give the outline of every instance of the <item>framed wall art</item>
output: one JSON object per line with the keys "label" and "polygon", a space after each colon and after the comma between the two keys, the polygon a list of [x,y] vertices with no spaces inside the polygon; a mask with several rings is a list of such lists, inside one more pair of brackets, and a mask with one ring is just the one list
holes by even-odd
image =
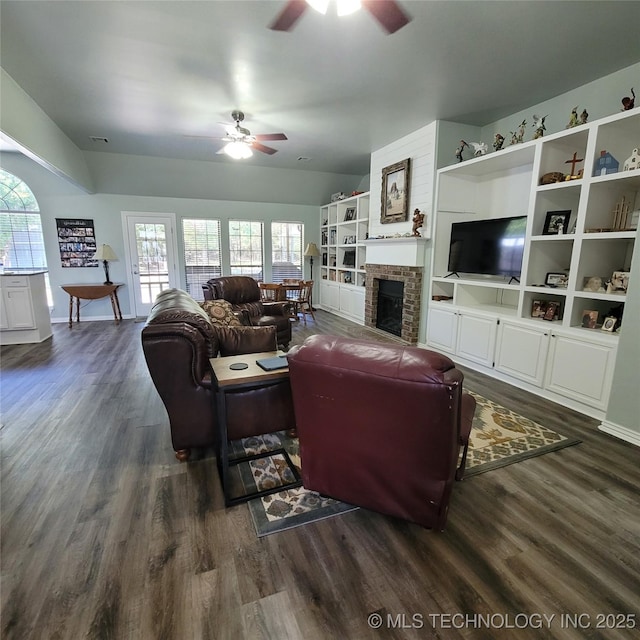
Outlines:
{"label": "framed wall art", "polygon": [[98,260],[93,258],[96,251],[96,245],[94,229],[94,221],[90,219],[56,219],[58,240],[62,267],[99,267]]}
{"label": "framed wall art", "polygon": [[410,177],[410,158],[387,167],[382,170],[381,215],[380,223],[384,224],[389,223],[408,221],[409,207]]}

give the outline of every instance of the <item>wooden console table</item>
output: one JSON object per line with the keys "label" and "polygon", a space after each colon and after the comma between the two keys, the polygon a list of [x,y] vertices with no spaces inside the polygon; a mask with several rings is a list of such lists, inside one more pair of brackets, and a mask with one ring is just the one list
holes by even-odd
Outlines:
{"label": "wooden console table", "polygon": [[117,295],[117,289],[123,285],[123,283],[113,283],[111,284],[73,284],[61,285],[61,288],[70,295],[69,314],[69,327],[72,328],[73,318],[73,311],[74,297],[76,300],[76,322],[80,322],[80,299],[93,300],[108,297],[110,298],[114,314],[114,318],[117,324],[122,320],[122,316]]}

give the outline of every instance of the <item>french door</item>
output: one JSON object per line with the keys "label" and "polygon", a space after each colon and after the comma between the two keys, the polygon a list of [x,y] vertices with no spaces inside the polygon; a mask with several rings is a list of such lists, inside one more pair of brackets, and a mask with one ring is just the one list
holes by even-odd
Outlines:
{"label": "french door", "polygon": [[136,317],[147,317],[157,295],[165,289],[179,287],[179,281],[177,265],[177,250],[175,213],[166,214],[131,212],[122,212],[127,265],[130,276],[132,304]]}

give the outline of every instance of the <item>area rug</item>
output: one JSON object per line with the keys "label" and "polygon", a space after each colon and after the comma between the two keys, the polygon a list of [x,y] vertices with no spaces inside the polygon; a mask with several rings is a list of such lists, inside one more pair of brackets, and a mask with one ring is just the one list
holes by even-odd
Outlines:
{"label": "area rug", "polygon": [[[465,479],[486,472],[579,443],[577,439],[566,437],[473,392],[477,402],[467,458]],[[324,497],[315,492],[298,487],[248,501],[248,506],[258,537],[264,536],[357,509],[357,507]],[[292,481],[293,477],[281,453],[236,466],[239,474],[237,479],[245,490],[267,489]],[[290,437],[283,431],[231,442],[230,458],[283,448],[287,451],[294,465],[301,469],[297,438]]]}
{"label": "area rug", "polygon": [[[289,529],[357,509],[357,507],[325,497],[301,487],[296,487],[249,501],[248,506],[258,537]],[[293,476],[281,453],[244,464],[237,465],[241,482],[245,490],[267,489],[293,481]],[[275,433],[243,439],[230,443],[230,459],[282,448],[286,450],[293,464],[300,470],[300,462],[298,440],[281,431]]]}
{"label": "area rug", "polygon": [[475,393],[471,392],[476,399],[477,405],[471,432],[465,474],[466,478],[522,461],[529,458],[541,455],[580,443],[578,439],[566,437],[500,405]]}

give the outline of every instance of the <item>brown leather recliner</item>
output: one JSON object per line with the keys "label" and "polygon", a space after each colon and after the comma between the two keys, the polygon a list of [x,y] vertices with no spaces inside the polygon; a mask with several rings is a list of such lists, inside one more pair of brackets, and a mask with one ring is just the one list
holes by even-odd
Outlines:
{"label": "brown leather recliner", "polygon": [[468,442],[476,399],[462,391],[463,375],[449,358],[429,350],[317,334],[307,339],[302,346],[294,346],[288,354],[290,377],[299,439],[303,482],[304,487],[345,502],[414,522],[428,528],[444,529],[452,489],[456,476],[461,442]]}
{"label": "brown leather recliner", "polygon": [[291,340],[291,327],[292,307],[290,302],[262,302],[258,282],[249,276],[224,276],[208,280],[206,284],[202,285],[205,300],[224,299],[232,305],[234,311],[239,312],[244,316],[244,324],[254,326],[275,326],[277,331],[277,343],[286,349]]}
{"label": "brown leather recliner", "polygon": [[[218,456],[217,420],[209,359],[218,355],[230,355],[271,351],[276,350],[276,331],[274,327],[226,327],[214,325],[198,303],[187,292],[177,289],[169,289],[158,295],[141,335],[144,354],[154,384],[166,408],[169,419],[173,447],[179,460],[188,460],[193,448],[214,447]],[[228,394],[226,400],[228,415],[228,436],[230,440],[262,434],[295,427],[290,387],[287,380],[283,383],[260,389]]]}

